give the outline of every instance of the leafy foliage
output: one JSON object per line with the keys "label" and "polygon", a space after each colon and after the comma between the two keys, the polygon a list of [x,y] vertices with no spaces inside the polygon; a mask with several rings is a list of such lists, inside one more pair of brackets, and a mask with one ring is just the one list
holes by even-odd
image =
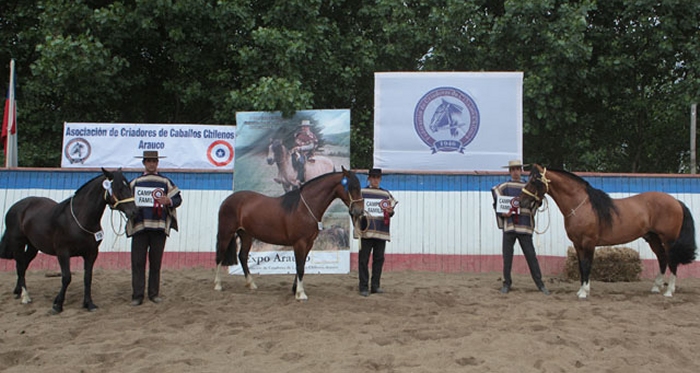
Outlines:
{"label": "leafy foliage", "polygon": [[22,166],[59,166],[62,126],[65,121],[88,122],[234,124],[236,111],[279,111],[288,116],[301,109],[351,109],[352,168],[372,167],[373,139],[374,72],[389,71],[524,71],[524,160],[580,171],[635,172],[686,172],[688,168],[688,107],[700,94],[698,67],[700,3],[680,0],[604,0],[377,0],[370,2],[343,0],[120,0],[6,0],[0,3],[0,77],[5,80],[9,58],[17,59],[20,162]]}

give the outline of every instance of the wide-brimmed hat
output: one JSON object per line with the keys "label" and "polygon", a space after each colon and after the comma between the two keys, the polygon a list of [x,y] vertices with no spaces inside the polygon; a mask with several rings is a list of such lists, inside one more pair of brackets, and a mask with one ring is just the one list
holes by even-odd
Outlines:
{"label": "wide-brimmed hat", "polygon": [[522,168],[528,165],[521,164],[523,163],[519,160],[510,160],[507,166],[503,166],[502,168],[508,168],[508,169],[516,167],[521,168]]}
{"label": "wide-brimmed hat", "polygon": [[154,159],[167,158],[164,156],[159,156],[159,155],[158,151],[150,151],[146,150],[148,151],[143,151],[143,155],[141,156],[135,156],[135,158],[140,158],[145,160],[148,159]]}
{"label": "wide-brimmed hat", "polygon": [[373,168],[369,170],[369,177],[374,177],[372,176],[381,177],[382,175],[382,170],[379,168]]}
{"label": "wide-brimmed hat", "polygon": [[304,127],[305,126],[310,127],[311,123],[309,120],[302,120],[300,126],[300,127]]}

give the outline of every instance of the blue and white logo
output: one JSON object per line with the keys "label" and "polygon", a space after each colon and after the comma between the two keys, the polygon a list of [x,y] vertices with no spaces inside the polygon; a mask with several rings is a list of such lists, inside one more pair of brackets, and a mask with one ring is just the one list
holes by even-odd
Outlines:
{"label": "blue and white logo", "polygon": [[479,110],[474,100],[466,93],[456,88],[450,87],[439,87],[428,92],[418,101],[414,113],[414,129],[423,142],[431,148],[433,154],[437,152],[449,152],[458,151],[463,154],[466,146],[473,141],[479,131],[480,119]]}
{"label": "blue and white logo", "polygon": [[71,164],[79,163],[82,164],[90,157],[91,153],[91,147],[90,143],[86,140],[82,138],[74,138],[67,143],[64,149],[64,154]]}

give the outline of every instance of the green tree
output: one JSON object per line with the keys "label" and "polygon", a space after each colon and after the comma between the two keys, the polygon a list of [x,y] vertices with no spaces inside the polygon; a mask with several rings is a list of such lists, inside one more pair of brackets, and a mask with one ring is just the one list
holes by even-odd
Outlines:
{"label": "green tree", "polygon": [[[526,161],[575,170],[623,172],[676,172],[688,169],[688,107],[700,94],[698,67],[700,3],[677,0],[659,1],[585,0],[376,0],[368,3],[351,0],[150,0],[5,0],[0,6],[0,60],[17,59],[20,166],[59,166],[61,133],[65,121],[234,124],[236,111],[279,111],[288,116],[301,109],[351,109],[351,167],[372,167],[374,84],[375,71],[524,71],[524,149]],[[6,63],[1,63],[0,77],[8,76]]]}

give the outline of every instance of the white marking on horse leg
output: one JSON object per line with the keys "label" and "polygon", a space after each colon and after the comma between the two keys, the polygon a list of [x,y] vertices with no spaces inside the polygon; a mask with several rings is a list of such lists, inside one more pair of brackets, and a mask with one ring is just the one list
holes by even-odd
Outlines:
{"label": "white marking on horse leg", "polygon": [[251,274],[247,274],[245,278],[246,278],[246,287],[250,289],[251,290],[256,290],[257,288],[256,284],[254,282],[253,277]]}
{"label": "white marking on horse leg", "polygon": [[32,301],[26,288],[27,287],[22,287],[21,296],[21,304],[27,304],[32,302]]}
{"label": "white marking on horse leg", "polygon": [[222,291],[222,289],[220,273],[221,264],[218,264],[216,268],[215,275],[215,288],[213,288],[217,291]]}
{"label": "white marking on horse leg", "polygon": [[581,287],[577,293],[579,299],[586,299],[590,293],[590,283],[589,281],[582,283]]}
{"label": "white marking on horse leg", "polygon": [[664,283],[664,276],[663,274],[659,272],[659,273],[655,279],[654,282],[653,286],[651,290],[652,293],[660,293]]}
{"label": "white marking on horse leg", "polygon": [[309,299],[305,293],[303,286],[303,282],[299,279],[297,282],[296,294],[295,295],[296,300],[301,301],[305,301]]}
{"label": "white marking on horse leg", "polygon": [[668,286],[666,291],[664,294],[665,297],[672,297],[675,290],[676,275],[672,274],[671,273],[669,280]]}

